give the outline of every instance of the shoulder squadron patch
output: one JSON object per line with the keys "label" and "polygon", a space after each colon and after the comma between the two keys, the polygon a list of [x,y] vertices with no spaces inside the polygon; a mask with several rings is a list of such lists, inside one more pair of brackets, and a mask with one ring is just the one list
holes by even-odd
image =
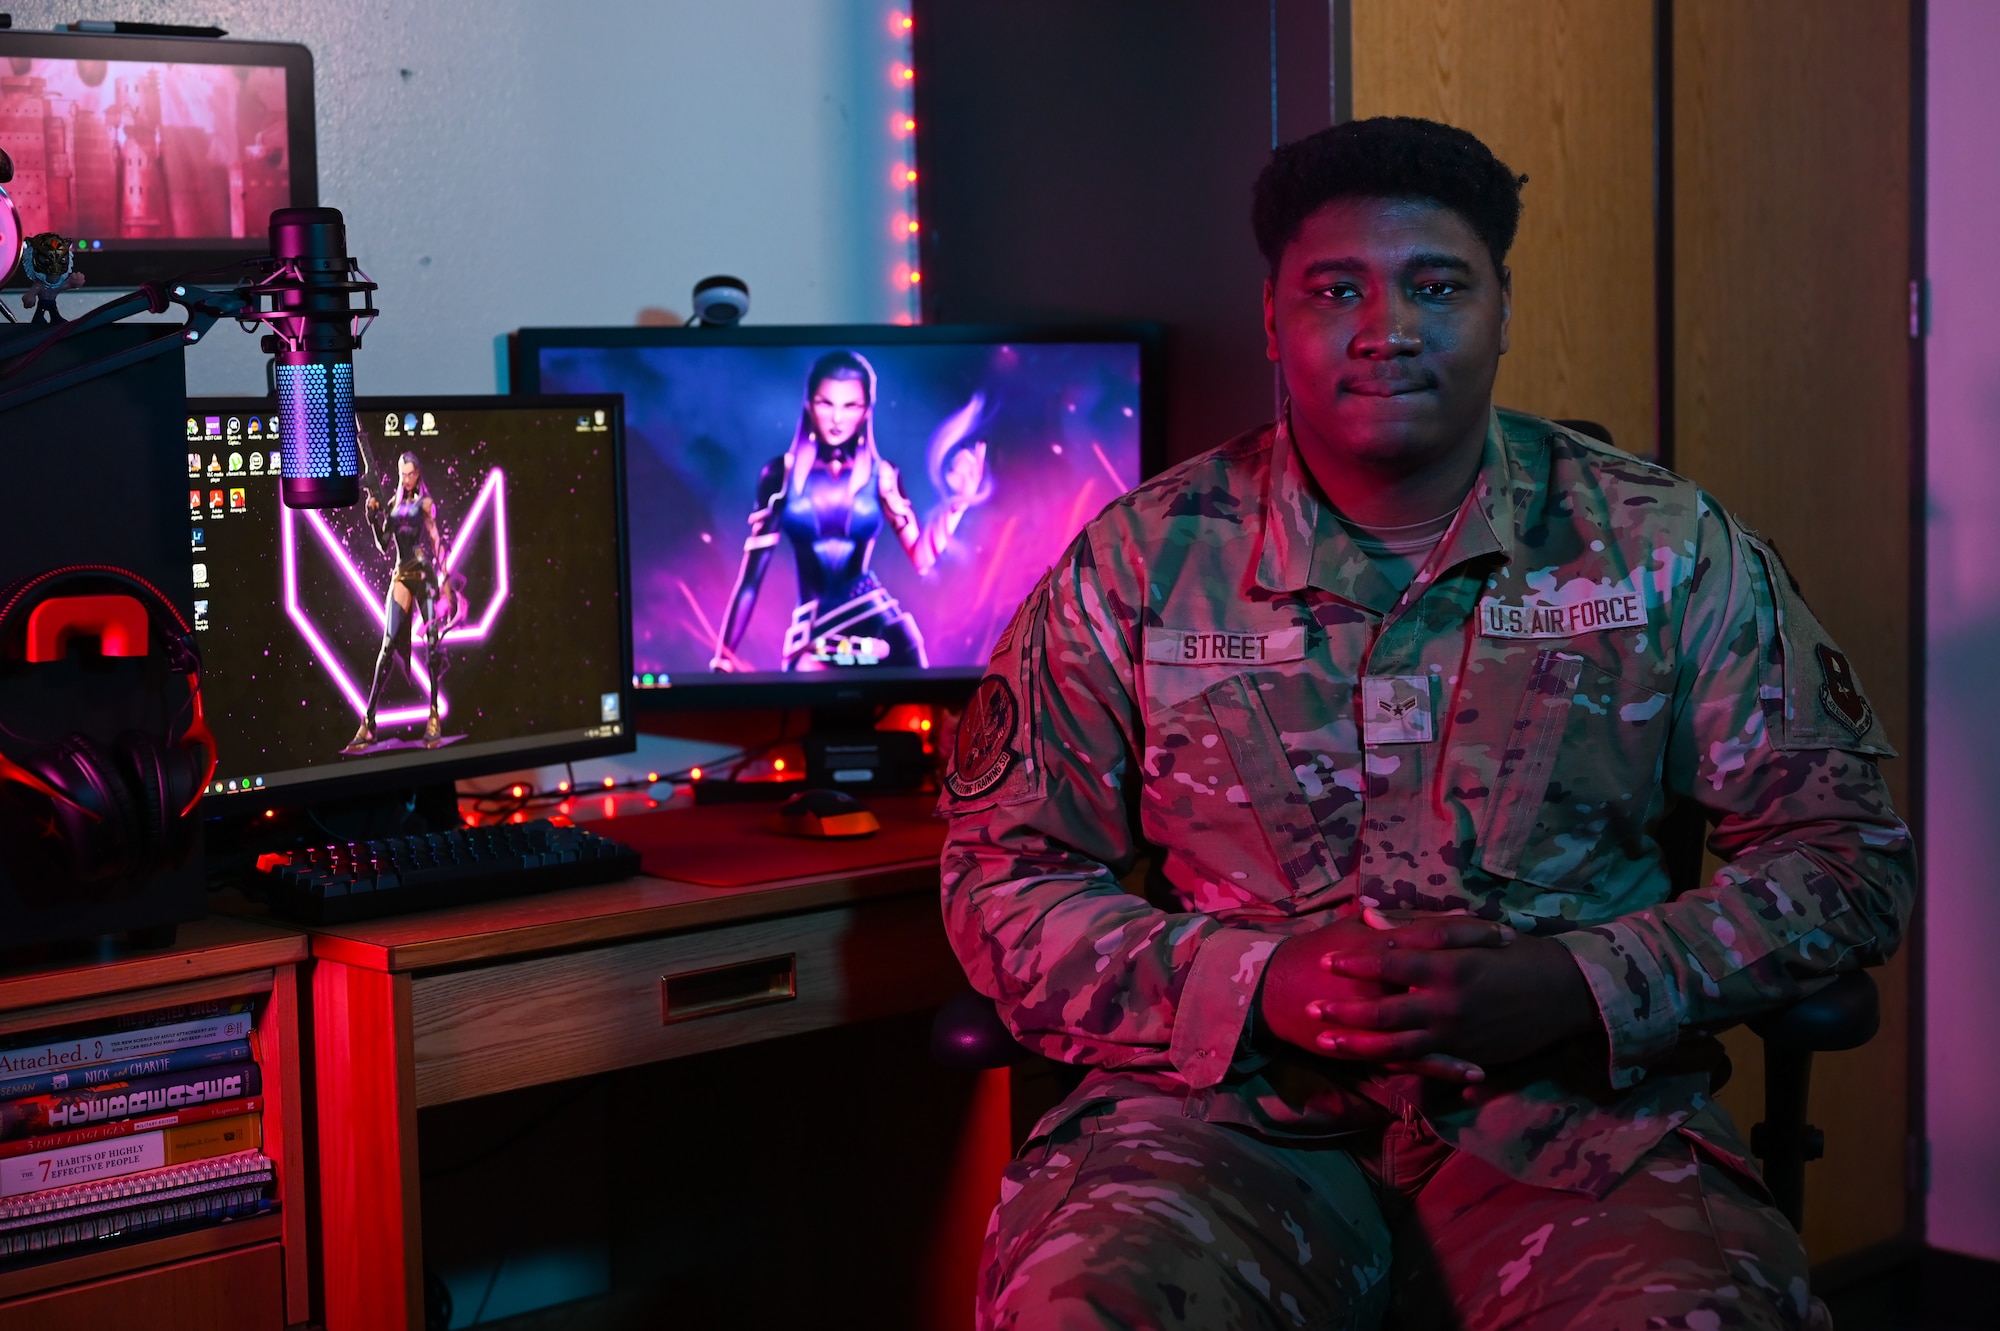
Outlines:
{"label": "shoulder squadron patch", "polygon": [[1843,653],[1824,643],[1820,643],[1814,648],[1824,677],[1819,696],[1822,706],[1830,716],[1858,736],[1865,735],[1873,721],[1872,708],[1857,686],[1852,670]]}
{"label": "shoulder squadron patch", "polygon": [[956,798],[969,799],[983,794],[1004,779],[1015,757],[1012,743],[1020,716],[1013,692],[1005,677],[991,673],[981,680],[960,722],[954,749],[952,768],[946,779],[947,788]]}

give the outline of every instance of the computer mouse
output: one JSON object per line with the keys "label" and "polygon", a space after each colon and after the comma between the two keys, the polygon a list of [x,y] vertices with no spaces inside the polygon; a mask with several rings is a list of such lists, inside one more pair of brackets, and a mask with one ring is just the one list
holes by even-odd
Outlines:
{"label": "computer mouse", "polygon": [[815,838],[852,838],[870,835],[879,830],[879,822],[860,800],[842,791],[831,789],[812,789],[789,797],[770,817],[767,824],[774,830],[793,835]]}

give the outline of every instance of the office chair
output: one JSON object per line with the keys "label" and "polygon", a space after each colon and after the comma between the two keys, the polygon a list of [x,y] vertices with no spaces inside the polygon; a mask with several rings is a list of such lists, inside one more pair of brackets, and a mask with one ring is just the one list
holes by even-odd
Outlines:
{"label": "office chair", "polygon": [[[1751,1151],[1762,1160],[1765,1181],[1777,1205],[1796,1230],[1802,1225],[1805,1165],[1824,1156],[1824,1133],[1806,1120],[1812,1054],[1855,1048],[1869,1041],[1879,1029],[1879,995],[1874,981],[1863,971],[1844,973],[1793,1005],[1750,1019],[1747,1024],[1764,1042],[1764,1119],[1750,1130]],[[940,1065],[965,1069],[994,1069],[1018,1063],[1032,1056],[1011,1034],[986,996],[970,990],[947,1002],[933,1018],[931,1050]],[[1668,812],[1656,834],[1675,896],[1700,884],[1707,823],[1701,807],[1685,801]],[[1612,435],[1604,426],[1586,420],[1563,420],[1556,423],[1610,443]]]}

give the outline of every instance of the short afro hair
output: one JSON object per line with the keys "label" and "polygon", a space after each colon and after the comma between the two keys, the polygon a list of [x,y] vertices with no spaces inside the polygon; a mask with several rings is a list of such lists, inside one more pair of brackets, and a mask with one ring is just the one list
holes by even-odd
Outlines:
{"label": "short afro hair", "polygon": [[1282,254],[1310,215],[1328,203],[1345,198],[1425,199],[1460,215],[1487,246],[1497,269],[1502,266],[1516,234],[1521,211],[1520,188],[1528,178],[1514,174],[1485,144],[1465,130],[1429,120],[1397,116],[1348,121],[1276,148],[1253,189],[1252,223],[1258,246],[1274,276]]}

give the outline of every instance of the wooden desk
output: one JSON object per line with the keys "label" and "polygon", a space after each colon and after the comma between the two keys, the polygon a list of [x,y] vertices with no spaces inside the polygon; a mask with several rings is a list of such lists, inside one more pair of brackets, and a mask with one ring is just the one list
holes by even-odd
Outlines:
{"label": "wooden desk", "polygon": [[[943,827],[928,820],[929,798],[871,800],[884,825],[881,848],[902,858],[868,865],[867,843],[798,843],[762,829],[769,806],[723,806],[620,819],[599,828],[645,849],[650,872],[680,861],[689,874],[718,862],[717,846],[757,862],[787,865],[790,876],[728,888],[654,877],[516,900],[311,930],[326,1327],[338,1331],[423,1326],[418,1108],[934,1006],[964,987],[939,919],[937,851]],[[853,867],[801,873],[816,858]]]}
{"label": "wooden desk", "polygon": [[63,1326],[122,1321],[175,1329],[257,1328],[266,1331],[305,1321],[309,1314],[297,970],[307,957],[306,941],[296,931],[248,921],[211,919],[181,926],[174,947],[125,951],[105,960],[0,964],[0,1035],[205,1000],[254,995],[264,998],[257,1024],[259,1059],[264,1069],[263,1150],[277,1164],[278,1213],[100,1249],[0,1271],[0,1327]]}

